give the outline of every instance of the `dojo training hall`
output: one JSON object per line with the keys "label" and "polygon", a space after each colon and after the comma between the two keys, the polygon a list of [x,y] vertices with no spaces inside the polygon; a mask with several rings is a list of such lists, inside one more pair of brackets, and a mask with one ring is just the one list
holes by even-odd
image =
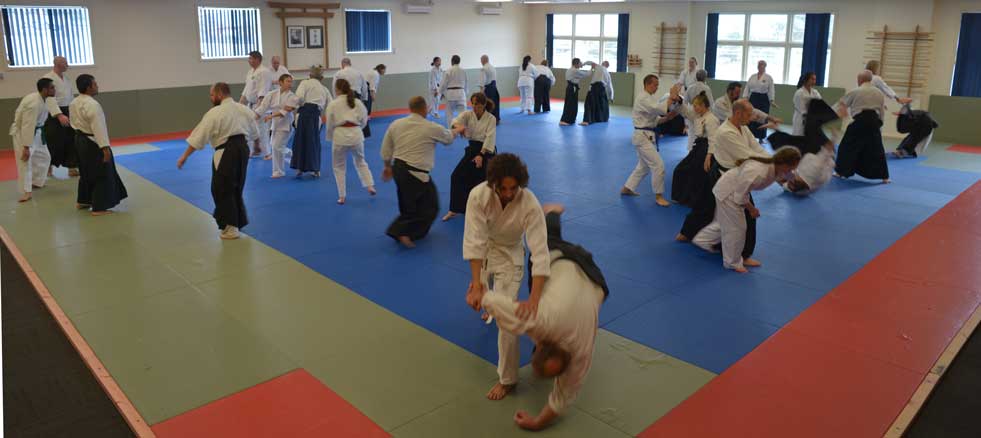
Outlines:
{"label": "dojo training hall", "polygon": [[[17,437],[513,437],[980,437],[981,336],[973,334],[981,317],[981,122],[981,0],[671,1],[649,0],[348,0],[330,3],[239,0],[13,0],[1,3],[0,125],[11,133],[0,137],[0,209],[4,436]],[[762,99],[769,117],[759,155],[724,171],[722,134],[704,140],[717,151],[700,174],[725,171],[709,190],[709,219],[723,230],[711,251],[675,239],[694,207],[671,201],[675,170],[689,155],[691,101],[683,95],[700,69],[713,97],[733,107],[717,128],[750,133],[739,121]],[[817,91],[838,119],[816,129],[827,138],[836,176],[852,154],[888,166],[886,177],[841,174],[802,197],[774,182],[803,175],[808,152],[765,139],[771,133],[791,134],[802,107],[795,95]],[[439,203],[427,233],[404,239],[392,219],[406,217],[418,185]],[[516,272],[492,271],[499,231],[519,207],[530,212],[514,243]],[[771,172],[742,186],[748,204],[711,196],[751,169]],[[739,274],[729,262],[732,235],[749,240],[749,226],[756,246]],[[913,112],[934,121],[904,158],[893,153],[915,134],[903,126]],[[455,91],[469,112],[484,134],[447,118]],[[731,82],[765,81],[773,90],[726,97]],[[425,136],[433,162],[411,161],[404,151]],[[520,359],[505,365],[505,335],[517,336]],[[528,80],[541,74],[537,100],[551,111],[530,107]],[[549,338],[543,333],[565,323],[586,331]],[[593,98],[608,102],[609,121],[594,119]],[[481,174],[472,187],[458,185],[462,167]],[[498,375],[498,363],[518,369],[515,382]],[[883,102],[872,111],[855,106],[869,95]],[[451,197],[470,206],[449,220]],[[736,205],[739,233],[721,212]],[[581,310],[593,303],[592,313],[554,310],[560,301]],[[573,102],[578,104],[574,123],[559,123]],[[500,291],[520,284],[516,303]],[[643,173],[639,184],[624,184],[632,170]],[[560,223],[562,247],[554,247],[553,226]],[[514,172],[524,163],[528,187]],[[579,93],[566,92],[579,72]],[[490,78],[501,97],[494,106]]]}

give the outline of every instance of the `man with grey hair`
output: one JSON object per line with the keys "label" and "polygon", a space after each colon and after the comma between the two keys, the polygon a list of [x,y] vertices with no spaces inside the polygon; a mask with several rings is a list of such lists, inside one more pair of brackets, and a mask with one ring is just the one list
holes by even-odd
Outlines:
{"label": "man with grey hair", "polygon": [[496,70],[494,66],[489,63],[489,57],[485,54],[480,57],[481,66],[480,79],[480,86],[481,90],[490,100],[494,102],[494,105],[490,112],[495,116],[498,125],[500,122],[500,96],[496,81]]}
{"label": "man with grey hair", "polygon": [[281,58],[277,55],[272,57],[270,63],[270,69],[273,74],[273,78],[278,80],[283,74],[293,76],[285,66],[281,64]]}
{"label": "man with grey hair", "polygon": [[331,99],[331,95],[322,82],[322,66],[316,65],[310,67],[310,78],[301,82],[295,94],[300,100],[300,106],[298,110],[297,124],[293,142],[293,151],[289,166],[297,171],[297,177],[301,177],[306,172],[312,172],[315,177],[319,177],[320,173],[321,145],[319,132],[320,118]]}
{"label": "man with grey hair", "polygon": [[882,121],[885,108],[885,95],[872,84],[874,73],[869,70],[863,70],[857,74],[858,87],[845,94],[837,104],[837,110],[843,119],[846,113],[853,118],[853,122],[848,126],[839,146],[835,169],[835,177],[846,178],[856,174],[868,179],[881,179],[883,183],[889,183],[889,174],[881,134]]}
{"label": "man with grey hair", "polygon": [[69,176],[74,177],[79,176],[78,165],[79,160],[74,144],[74,130],[70,127],[69,116],[69,107],[74,97],[74,88],[72,79],[64,75],[69,66],[66,58],[62,56],[56,56],[53,60],[53,69],[43,76],[53,82],[55,89],[55,96],[45,98],[48,117],[45,123],[44,131],[51,157],[50,167],[47,172],[50,177],[54,167],[68,167]]}
{"label": "man with grey hair", "polygon": [[[267,94],[273,90],[275,81],[272,71],[262,64],[263,56],[260,51],[251,51],[249,55],[248,62],[250,69],[247,73],[245,86],[239,100],[240,103],[254,109],[258,107]],[[254,141],[253,150],[251,157],[262,157],[266,160],[271,160],[270,138],[269,134],[270,130],[270,125],[261,119],[257,124],[260,134]]]}
{"label": "man with grey hair", "polygon": [[337,80],[344,79],[351,85],[351,89],[355,92],[357,98],[363,101],[365,100],[368,94],[368,85],[362,73],[354,68],[352,66],[351,60],[348,58],[343,58],[341,61],[342,68],[334,75],[332,83],[332,91],[336,89]]}

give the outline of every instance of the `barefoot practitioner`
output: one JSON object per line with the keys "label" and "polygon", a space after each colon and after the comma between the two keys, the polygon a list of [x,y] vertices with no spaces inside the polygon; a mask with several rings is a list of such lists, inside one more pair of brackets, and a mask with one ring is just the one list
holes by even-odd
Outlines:
{"label": "barefoot practitioner", "polygon": [[75,132],[75,147],[80,159],[80,174],[78,187],[77,208],[81,209],[90,208],[93,216],[112,214],[110,210],[127,197],[127,191],[116,170],[113,156],[110,145],[105,115],[100,103],[93,98],[99,91],[97,82],[92,75],[83,74],[76,79],[76,87],[81,94],[70,103],[70,122]]}
{"label": "barefoot practitioner", "polygon": [[655,128],[668,114],[672,110],[676,109],[681,88],[681,84],[675,84],[671,89],[669,98],[659,103],[656,94],[660,81],[656,75],[650,74],[644,78],[644,91],[639,94],[635,100],[633,111],[633,130],[632,143],[636,148],[638,159],[637,165],[629,176],[621,190],[622,195],[637,196],[636,188],[644,177],[651,173],[651,185],[656,197],[656,203],[663,207],[667,207],[671,204],[664,197],[664,163],[655,145]]}
{"label": "barefoot practitioner", "polygon": [[9,131],[13,141],[17,173],[17,189],[20,194],[19,202],[26,202],[32,198],[33,188],[40,188],[45,185],[51,160],[45,141],[44,134],[45,122],[48,117],[48,110],[45,104],[45,100],[55,95],[55,87],[52,80],[48,78],[42,78],[36,82],[36,91],[24,97],[20,102],[15,112],[14,119]]}

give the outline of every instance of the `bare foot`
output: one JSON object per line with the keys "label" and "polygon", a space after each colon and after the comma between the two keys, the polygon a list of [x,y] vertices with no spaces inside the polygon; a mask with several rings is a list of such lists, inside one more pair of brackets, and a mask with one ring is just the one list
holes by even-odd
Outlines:
{"label": "bare foot", "polygon": [[486,322],[487,321],[490,319],[490,315],[488,313],[484,312],[483,312],[480,317],[481,317],[481,320]]}
{"label": "bare foot", "polygon": [[413,241],[407,236],[399,236],[398,239],[399,243],[406,247],[407,248],[415,248],[415,245]]}
{"label": "bare foot", "polygon": [[891,180],[887,178],[882,180],[882,184],[887,184],[891,183]]}
{"label": "bare foot", "polygon": [[638,196],[640,195],[636,192],[626,187],[622,187],[620,194],[624,196]]}
{"label": "bare foot", "polygon": [[372,186],[370,186],[366,188],[370,196],[375,196],[377,193],[376,189]]}
{"label": "bare foot", "polygon": [[843,179],[847,179],[847,178],[842,176],[836,172],[833,172],[833,176],[836,178]]}
{"label": "bare foot", "polygon": [[542,206],[543,212],[547,214],[553,212],[561,215],[564,211],[564,207],[562,204],[554,203],[549,203]]}
{"label": "bare foot", "polygon": [[487,394],[487,398],[490,400],[502,400],[510,393],[514,390],[516,384],[505,385],[500,383],[496,383],[490,390]]}
{"label": "bare foot", "polygon": [[448,221],[458,215],[457,214],[457,213],[450,211],[444,215],[441,220],[444,222]]}
{"label": "bare foot", "polygon": [[36,189],[40,189],[44,187],[42,186],[32,184],[32,188]]}
{"label": "bare foot", "polygon": [[340,197],[336,202],[338,203],[336,204],[343,205],[345,203],[345,199],[344,197]]}
{"label": "bare foot", "polygon": [[745,274],[749,272],[745,267],[740,267],[738,268],[733,268],[734,271],[741,274]]}
{"label": "bare foot", "polygon": [[751,258],[747,258],[743,260],[743,265],[747,267],[758,267],[762,266],[762,262],[758,260]]}
{"label": "bare foot", "polygon": [[315,178],[319,178],[321,176],[319,171],[315,171],[314,173],[313,171],[313,175]]}
{"label": "bare foot", "polygon": [[31,193],[27,193],[18,199],[19,204],[20,203],[22,203],[28,201],[32,199],[32,195]]}
{"label": "bare foot", "polygon": [[684,235],[680,233],[675,236],[675,240],[681,242],[688,242],[691,240],[688,238]]}
{"label": "bare foot", "polygon": [[301,178],[303,174],[303,171],[299,170],[298,170],[295,176],[297,178]]}
{"label": "bare foot", "polygon": [[657,194],[655,202],[660,206],[663,207],[668,207],[670,206],[670,202],[665,199],[661,194]]}
{"label": "bare foot", "polygon": [[263,160],[271,160],[272,158],[272,156],[270,155],[265,155],[264,157],[263,155]]}
{"label": "bare foot", "polygon": [[105,210],[101,211],[92,211],[91,214],[93,216],[104,216],[113,214],[114,213],[110,210]]}
{"label": "bare foot", "polygon": [[75,206],[75,208],[81,210],[90,208],[91,206],[90,204],[86,204],[76,203]]}
{"label": "bare foot", "polygon": [[69,169],[68,174],[71,177],[78,177],[80,174],[78,169]]}
{"label": "bare foot", "polygon": [[285,175],[281,174],[275,174],[270,177],[273,179],[278,179],[283,177]]}
{"label": "bare foot", "polygon": [[565,122],[560,122],[560,126],[570,126],[570,124]]}
{"label": "bare foot", "polygon": [[578,124],[581,126],[587,126],[590,124],[586,122],[582,122]]}

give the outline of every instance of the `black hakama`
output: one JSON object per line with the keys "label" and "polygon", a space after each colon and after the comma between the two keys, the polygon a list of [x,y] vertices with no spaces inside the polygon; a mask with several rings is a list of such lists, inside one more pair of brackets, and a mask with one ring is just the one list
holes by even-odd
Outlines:
{"label": "black hakama", "polygon": [[213,215],[220,230],[230,225],[242,229],[248,224],[247,214],[243,196],[249,158],[249,148],[244,135],[239,134],[228,138],[225,144],[216,148],[216,154],[219,150],[223,151],[217,167],[213,166],[211,190],[215,206]]}
{"label": "black hakama", "polygon": [[920,110],[910,110],[907,105],[897,118],[897,131],[900,133],[908,134],[901,142],[896,150],[897,155],[904,158],[913,158],[917,157],[917,153],[916,149],[917,145],[932,134],[933,130],[939,127],[939,125],[928,112]]}
{"label": "black hakama", "polygon": [[[75,147],[75,135],[72,126],[62,126],[56,116],[49,116],[44,125],[44,132],[46,139],[48,148],[51,158],[51,166],[60,167],[77,168],[79,164],[78,154]],[[69,107],[59,107],[63,115],[69,117]]]}
{"label": "black hakama", "polygon": [[839,175],[846,178],[856,174],[868,179],[889,179],[889,174],[881,134],[882,121],[875,110],[865,110],[853,117],[853,122],[848,126],[840,144],[837,153],[835,172]]}
{"label": "black hakama", "polygon": [[676,167],[672,176],[672,187],[671,196],[673,200],[680,204],[690,206],[696,205],[697,198],[704,194],[704,188],[709,182],[709,175],[704,169],[704,162],[707,154],[708,142],[708,137],[698,137],[689,153]]}
{"label": "black hakama", "polygon": [[584,106],[584,122],[591,124],[596,123],[608,122],[609,118],[609,102],[605,86],[602,82],[593,82],[587,94]]}
{"label": "black hakama", "polygon": [[808,112],[805,116],[804,123],[805,127],[803,136],[797,136],[777,131],[767,137],[771,147],[775,150],[783,146],[793,146],[798,148],[802,155],[806,153],[818,154],[825,144],[830,141],[824,133],[823,125],[839,119],[838,115],[821,99],[812,99],[809,104]]}
{"label": "black hakama", "polygon": [[[765,113],[769,114],[771,105],[768,94],[764,93],[750,93],[749,100],[753,107]],[[756,122],[751,122],[748,126],[754,137],[760,140],[766,138],[766,128],[760,128],[763,124]]]}
{"label": "black hakama", "polygon": [[422,182],[409,171],[427,172],[413,167],[401,160],[395,159],[392,167],[393,177],[396,185],[398,201],[400,215],[393,221],[386,231],[387,235],[397,240],[401,236],[406,236],[413,241],[419,240],[426,236],[439,211],[438,193],[431,177],[428,182]]}
{"label": "black hakama", "polygon": [[93,212],[99,212],[108,210],[116,206],[129,195],[116,169],[113,155],[110,148],[105,148],[109,153],[109,161],[105,160],[103,149],[95,142],[90,139],[88,134],[76,131],[74,148],[79,154],[79,179],[78,186],[77,203],[90,206]]}
{"label": "black hakama", "polygon": [[364,138],[368,138],[371,137],[370,120],[370,115],[372,111],[373,100],[369,91],[367,98],[362,102],[366,105],[367,113],[369,115],[369,119],[366,123],[366,126],[362,130]]}
{"label": "black hakama", "polygon": [[659,125],[655,130],[658,134],[663,135],[680,136],[685,135],[685,125],[683,117],[674,117],[669,120]]}
{"label": "black hakama", "polygon": [[[697,196],[691,210],[685,219],[680,234],[691,240],[705,227],[714,221],[716,205],[716,197],[712,191],[716,183],[727,169],[721,167],[713,157],[709,173],[708,172],[706,183],[701,190],[701,194]],[[751,257],[755,250],[756,240],[756,219],[751,216],[748,211],[744,209],[747,227],[742,257],[747,258]],[[754,203],[752,196],[750,194],[750,202]]]}
{"label": "black hakama", "polygon": [[539,75],[535,80],[534,97],[534,113],[545,112],[550,112],[550,95],[551,82],[549,78],[543,75]]}
{"label": "black hakama", "polygon": [[293,152],[290,164],[290,168],[305,172],[320,172],[321,146],[319,131],[320,110],[317,104],[307,103],[299,107],[299,116],[293,142]]}
{"label": "black hakama", "polygon": [[486,97],[490,100],[494,102],[493,110],[488,111],[494,115],[499,125],[501,119],[500,114],[501,100],[499,92],[496,86],[496,80],[484,85],[484,93]]}
{"label": "black hakama", "polygon": [[561,121],[570,125],[575,123],[578,113],[578,106],[579,85],[570,81],[567,81],[563,111]]}
{"label": "black hakama", "polygon": [[[470,192],[473,188],[486,180],[486,168],[489,161],[494,155],[493,153],[481,154],[483,146],[483,142],[470,140],[469,145],[465,150],[465,154],[459,162],[451,175],[450,211],[455,213],[462,214],[466,213],[466,206]],[[482,155],[483,159],[482,166],[478,169],[473,161],[477,155]]]}

